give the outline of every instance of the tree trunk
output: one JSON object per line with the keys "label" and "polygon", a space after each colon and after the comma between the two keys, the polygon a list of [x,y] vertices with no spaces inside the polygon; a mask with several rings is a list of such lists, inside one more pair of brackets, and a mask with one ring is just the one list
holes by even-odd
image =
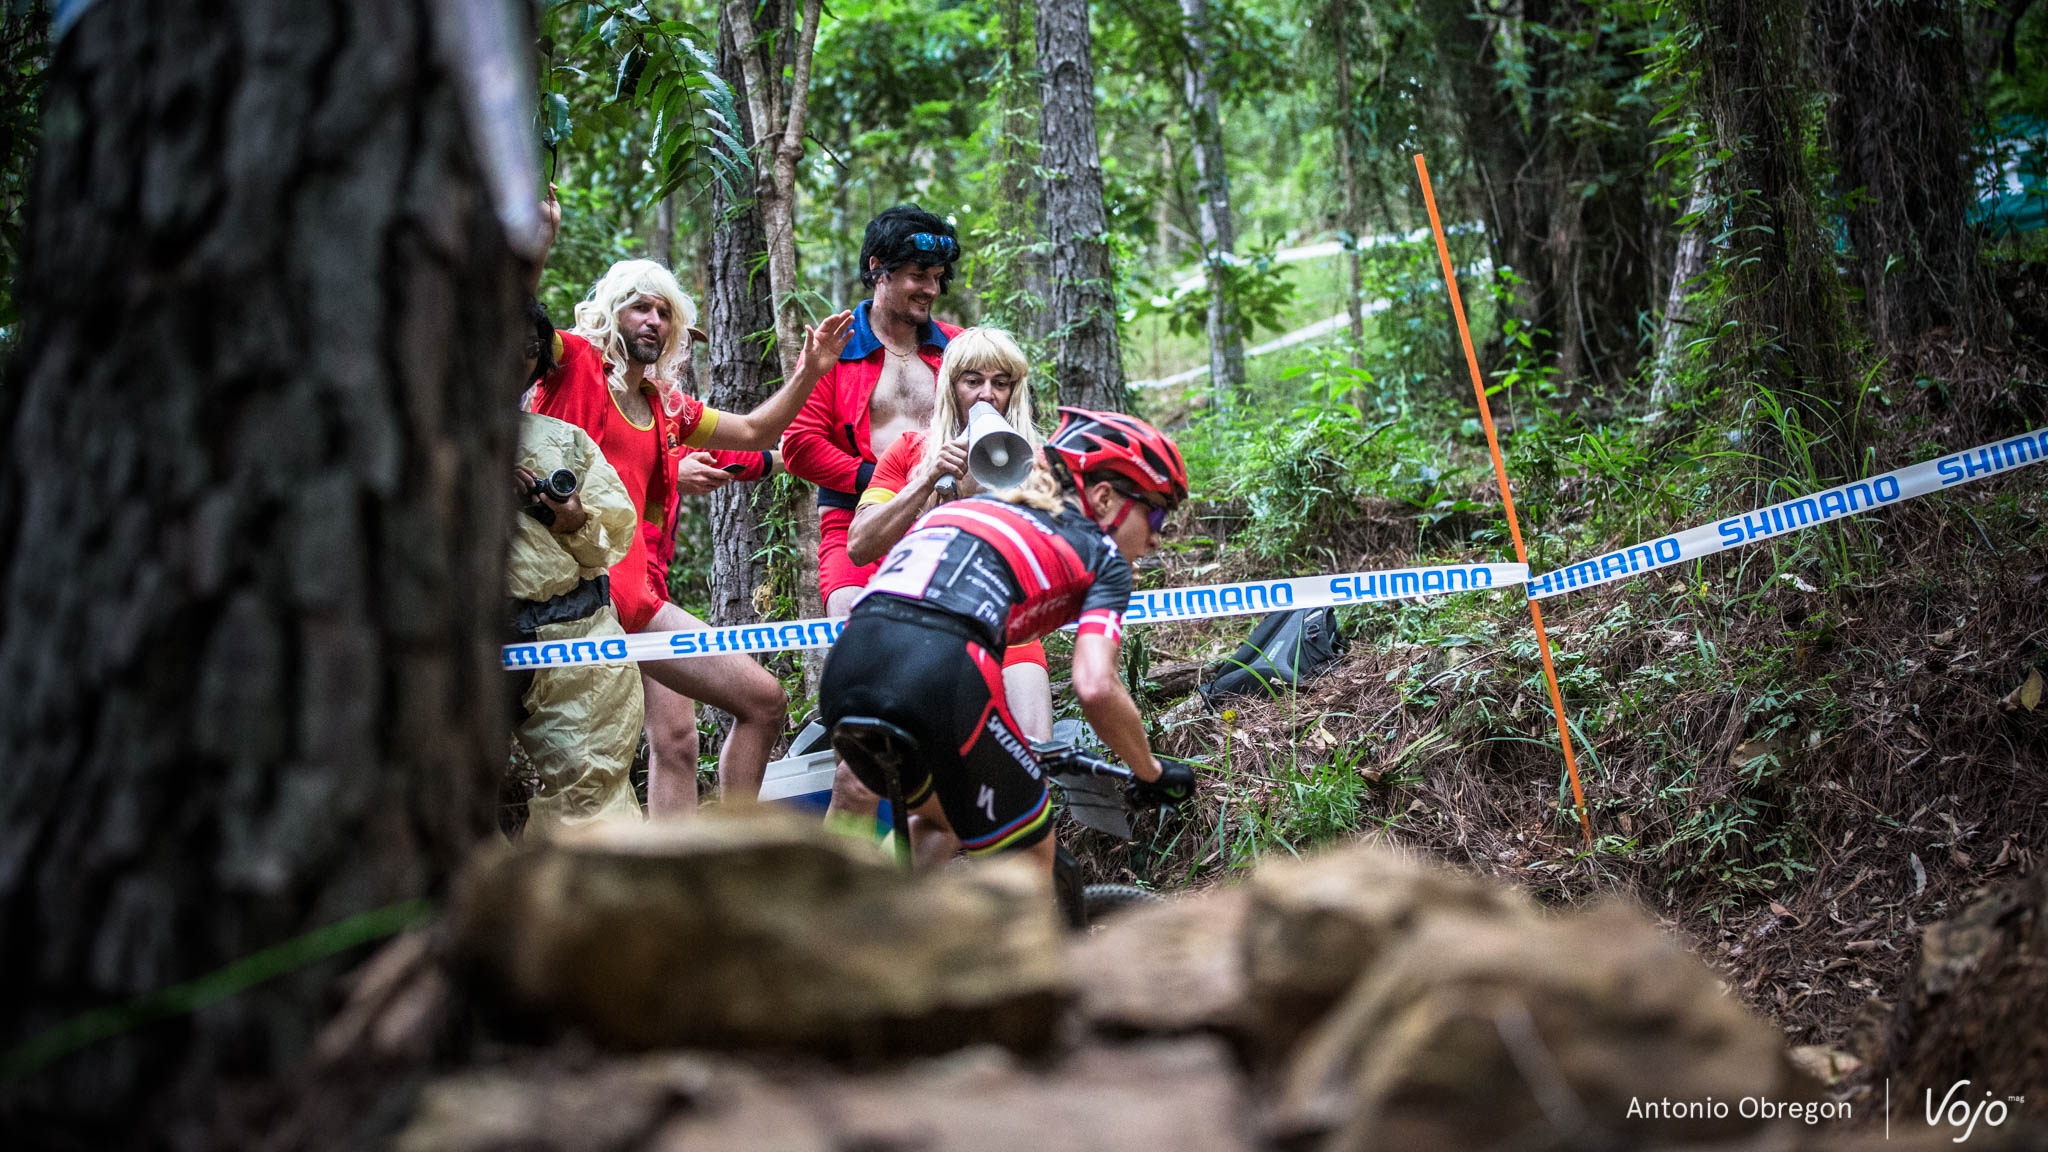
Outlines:
{"label": "tree trunk", "polygon": [[1187,57],[1185,73],[1185,97],[1190,119],[1192,153],[1196,172],[1200,231],[1211,296],[1207,326],[1210,346],[1211,381],[1220,402],[1230,403],[1244,386],[1243,337],[1234,303],[1229,269],[1234,255],[1234,233],[1218,100],[1208,78],[1213,65],[1207,40],[1207,0],[1180,0],[1186,25]]}
{"label": "tree trunk", "polygon": [[[1697,279],[1707,267],[1707,235],[1710,221],[1697,219],[1679,235],[1663,312],[1658,323],[1649,400],[1651,418],[1661,420],[1672,403],[1678,399],[1678,372],[1686,343],[1697,338],[1698,322],[1687,302]],[[1708,211],[1711,201],[1707,171],[1695,171],[1687,215],[1698,218]]]}
{"label": "tree trunk", "polygon": [[[1363,368],[1362,268],[1359,247],[1358,177],[1353,146],[1355,111],[1352,98],[1349,40],[1350,12],[1345,0],[1335,0],[1325,12],[1332,31],[1337,102],[1334,125],[1342,187],[1340,230],[1351,239],[1345,244],[1349,279],[1346,306],[1351,347],[1349,357],[1353,368]],[[1352,396],[1352,404],[1363,412],[1366,400],[1362,389],[1355,389]]]}
{"label": "tree trunk", "polygon": [[1833,91],[1826,118],[1843,188],[1860,189],[1846,215],[1855,269],[1864,293],[1862,310],[1880,349],[1893,354],[1910,353],[1922,331],[1947,324],[1963,337],[1980,338],[1992,332],[1989,288],[1976,255],[1976,239],[1963,220],[1973,200],[1966,59],[1957,5],[1950,0],[1816,0],[1816,43],[1826,81]]}
{"label": "tree trunk", "polygon": [[[821,10],[821,0],[803,0],[803,20],[792,50],[783,46],[770,59],[770,51],[790,42],[783,24],[787,11],[772,3],[763,11],[777,20],[767,28],[776,34],[765,42],[754,18],[756,0],[728,0],[723,9],[742,66],[747,111],[756,145],[757,203],[767,241],[769,279],[775,302],[778,357],[785,377],[794,375],[804,341],[803,317],[798,301],[797,254],[794,236],[797,166],[802,156],[812,58]],[[787,92],[782,90],[782,67],[786,63],[792,74]]]}
{"label": "tree trunk", "polygon": [[1727,359],[1740,378],[1753,382],[1800,412],[1809,432],[1838,433],[1820,447],[1823,458],[1840,472],[1855,464],[1857,432],[1841,423],[1854,408],[1852,361],[1848,346],[1845,297],[1834,267],[1833,243],[1822,229],[1813,202],[1815,183],[1805,145],[1812,96],[1799,40],[1806,14],[1803,0],[1692,0],[1689,14],[1697,34],[1695,52],[1703,109],[1727,158],[1720,181],[1731,193],[1724,230],[1731,239],[1720,260],[1729,273],[1729,316],[1737,323]]}
{"label": "tree trunk", "polygon": [[1022,0],[997,0],[999,60],[988,98],[993,107],[992,182],[995,200],[988,240],[975,269],[975,284],[985,322],[1004,328],[1033,343],[1044,320],[1044,301],[1034,293],[1043,276],[1036,173],[1038,151],[1036,106],[1038,101],[1031,14]]}
{"label": "tree trunk", "polygon": [[[650,258],[673,271],[675,270],[675,193],[671,192],[656,203],[654,236],[649,250]],[[679,275],[678,279],[688,283],[688,278]]]}
{"label": "tree trunk", "polygon": [[[0,977],[10,990],[0,1049],[75,1015],[159,992],[358,914],[433,896],[490,825],[512,681],[498,666],[522,287],[459,104],[464,88],[433,49],[436,5],[419,0],[224,0],[206,5],[103,0],[61,42],[48,76],[48,124],[26,221],[21,344],[0,402],[1,469],[12,512],[0,541],[0,764]],[[337,968],[361,949],[294,968],[210,1006],[118,1033],[0,1088],[0,1124],[28,1146],[207,1147],[216,1114],[301,1064]],[[527,8],[497,13],[530,42]]]}
{"label": "tree trunk", "polygon": [[1095,121],[1091,34],[1087,0],[1039,0],[1036,27],[1041,77],[1041,165],[1044,170],[1043,231],[1050,248],[1048,263],[1050,332],[1059,404],[1099,410],[1124,411],[1128,405],[1117,327],[1114,271],[1105,237],[1108,232]]}
{"label": "tree trunk", "polygon": [[[802,155],[812,57],[821,11],[821,0],[804,0],[802,27],[793,42],[787,30],[788,9],[773,0],[757,6],[754,0],[730,0],[721,8],[723,39],[730,39],[743,73],[745,108],[755,147],[757,179],[755,193],[768,255],[767,270],[775,317],[774,329],[777,358],[784,380],[795,374],[804,342],[794,231],[797,164]],[[817,556],[819,541],[815,507],[806,501],[795,512],[799,551],[806,555]],[[803,617],[823,616],[824,607],[814,582],[799,580],[798,601]],[[814,683],[823,665],[815,659],[807,664],[806,678]],[[787,91],[783,91],[783,68],[788,67],[792,78]],[[753,15],[759,10],[766,22],[758,26]],[[762,27],[774,33],[764,39]]]}
{"label": "tree trunk", "polygon": [[[706,319],[711,367],[706,403],[726,411],[749,411],[774,392],[780,372],[769,342],[777,322],[767,278],[760,270],[760,255],[768,248],[760,211],[754,200],[734,200],[723,183],[714,181],[712,191],[712,253],[706,299]],[[712,551],[710,621],[721,626],[758,619],[755,591],[769,582],[768,562],[762,557],[770,542],[763,522],[775,508],[773,484],[728,485],[710,495]],[[743,106],[747,98],[746,76],[730,35],[719,36],[718,70]],[[738,125],[750,153],[756,142],[751,122]]]}

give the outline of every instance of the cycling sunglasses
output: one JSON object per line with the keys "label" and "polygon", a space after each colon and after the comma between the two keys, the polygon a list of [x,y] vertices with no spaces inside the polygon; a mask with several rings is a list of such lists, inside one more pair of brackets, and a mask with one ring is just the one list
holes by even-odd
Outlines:
{"label": "cycling sunglasses", "polygon": [[1112,488],[1127,499],[1135,502],[1145,508],[1148,526],[1152,533],[1157,534],[1162,532],[1168,518],[1174,509],[1154,504],[1140,495],[1120,486],[1112,485]]}
{"label": "cycling sunglasses", "polygon": [[959,250],[957,242],[951,237],[925,232],[911,234],[907,239],[918,252],[937,254],[943,261],[950,262],[958,258]]}

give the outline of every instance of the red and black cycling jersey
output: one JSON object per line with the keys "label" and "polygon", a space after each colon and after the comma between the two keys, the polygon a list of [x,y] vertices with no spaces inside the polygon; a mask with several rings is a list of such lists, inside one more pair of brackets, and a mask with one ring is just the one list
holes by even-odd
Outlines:
{"label": "red and black cycling jersey", "polygon": [[1130,563],[1096,524],[1071,506],[1054,514],[985,496],[949,502],[925,514],[891,551],[867,585],[867,593],[914,600],[973,622],[994,650],[1036,639],[1078,620],[1081,634],[1100,633],[1119,641],[1133,580]]}

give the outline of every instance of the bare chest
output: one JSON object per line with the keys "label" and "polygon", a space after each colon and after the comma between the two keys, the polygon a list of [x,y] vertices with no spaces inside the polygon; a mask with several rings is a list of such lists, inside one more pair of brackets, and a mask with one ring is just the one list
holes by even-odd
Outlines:
{"label": "bare chest", "polygon": [[924,428],[930,421],[933,408],[935,375],[925,361],[914,357],[907,360],[885,353],[885,364],[869,401],[870,447],[878,460],[904,431]]}

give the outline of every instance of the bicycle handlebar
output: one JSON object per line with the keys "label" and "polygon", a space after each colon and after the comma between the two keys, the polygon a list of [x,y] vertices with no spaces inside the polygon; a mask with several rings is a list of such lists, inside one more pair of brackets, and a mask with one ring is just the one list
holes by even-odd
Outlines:
{"label": "bicycle handlebar", "polygon": [[1112,763],[1065,740],[1031,741],[1030,748],[1042,765],[1055,774],[1083,774],[1111,778],[1128,782],[1135,781],[1135,776],[1128,767]]}

